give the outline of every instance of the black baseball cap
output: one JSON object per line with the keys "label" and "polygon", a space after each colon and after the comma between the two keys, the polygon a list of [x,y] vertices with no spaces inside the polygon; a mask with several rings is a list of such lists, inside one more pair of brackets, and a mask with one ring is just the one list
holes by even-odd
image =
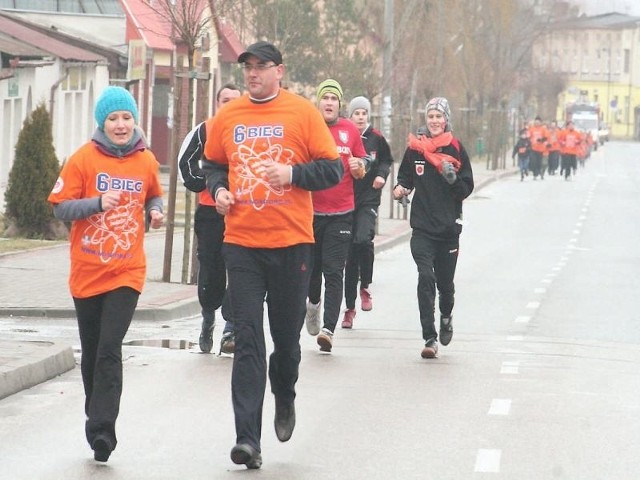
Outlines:
{"label": "black baseball cap", "polygon": [[263,61],[272,61],[277,65],[283,64],[281,52],[271,43],[264,41],[259,41],[247,47],[247,49],[238,58],[238,63],[243,63],[251,54]]}

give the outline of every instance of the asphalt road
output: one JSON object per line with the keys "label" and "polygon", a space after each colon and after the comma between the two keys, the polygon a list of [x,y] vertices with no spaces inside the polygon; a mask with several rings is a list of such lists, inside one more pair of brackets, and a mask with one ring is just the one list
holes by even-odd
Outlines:
{"label": "asphalt road", "polygon": [[[125,346],[125,385],[118,427],[119,445],[106,466],[95,463],[83,435],[83,397],[79,369],[0,401],[0,477],[10,479],[225,479],[253,477],[267,479],[585,479],[637,479],[640,471],[640,328],[638,324],[640,209],[640,144],[611,142],[600,149],[575,178],[567,182],[557,176],[534,182],[530,177],[521,183],[517,177],[497,181],[467,201],[456,285],[455,332],[451,345],[441,348],[438,360],[420,359],[421,341],[417,311],[415,267],[406,243],[378,255],[373,279],[374,311],[357,313],[353,331],[338,330],[332,355],[319,354],[313,338],[302,332],[303,356],[297,403],[298,423],[291,442],[280,444],[272,431],[273,399],[267,392],[263,423],[263,469],[249,472],[231,463],[228,454],[235,441],[229,384],[232,359],[183,349]],[[200,319],[188,318],[168,323],[136,322],[127,337],[129,341],[196,340]],[[38,327],[74,341],[74,323],[60,321]]]}

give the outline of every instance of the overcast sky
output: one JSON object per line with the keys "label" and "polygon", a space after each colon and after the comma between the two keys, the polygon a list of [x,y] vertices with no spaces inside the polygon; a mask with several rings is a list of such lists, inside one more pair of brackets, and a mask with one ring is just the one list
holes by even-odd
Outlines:
{"label": "overcast sky", "polygon": [[616,12],[636,16],[640,16],[640,1],[636,0],[573,0],[572,3],[579,5],[582,12],[588,15],[597,15],[605,13]]}

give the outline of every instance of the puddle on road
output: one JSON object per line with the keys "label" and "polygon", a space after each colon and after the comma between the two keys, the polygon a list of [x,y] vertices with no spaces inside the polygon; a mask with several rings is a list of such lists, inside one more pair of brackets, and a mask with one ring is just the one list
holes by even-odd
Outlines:
{"label": "puddle on road", "polygon": [[173,349],[186,350],[190,349],[196,345],[196,343],[186,340],[164,339],[149,339],[145,340],[134,340],[128,341],[123,343],[123,345],[130,346],[138,346]]}

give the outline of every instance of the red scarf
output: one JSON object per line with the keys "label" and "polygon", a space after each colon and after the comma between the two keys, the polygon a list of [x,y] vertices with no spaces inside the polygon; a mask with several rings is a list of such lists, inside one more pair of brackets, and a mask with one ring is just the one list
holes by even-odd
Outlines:
{"label": "red scarf", "polygon": [[423,155],[423,157],[437,169],[439,173],[442,173],[443,162],[449,162],[454,166],[454,170],[458,172],[461,166],[461,162],[456,158],[444,153],[435,151],[452,143],[453,137],[451,132],[446,132],[436,137],[428,137],[424,135],[417,137],[410,133],[408,137],[408,147],[417,151]]}

